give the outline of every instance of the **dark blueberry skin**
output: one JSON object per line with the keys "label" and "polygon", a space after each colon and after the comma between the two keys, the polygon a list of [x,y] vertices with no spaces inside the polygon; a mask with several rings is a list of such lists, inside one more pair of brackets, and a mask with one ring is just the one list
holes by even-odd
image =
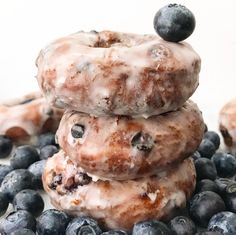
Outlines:
{"label": "dark blueberry skin", "polygon": [[174,218],[169,222],[169,227],[174,235],[193,235],[195,234],[197,230],[195,225],[193,221],[189,218],[184,216],[178,216]]}
{"label": "dark blueberry skin", "polygon": [[34,175],[34,180],[33,178],[34,182],[33,180],[34,188],[37,189],[43,189],[42,179],[42,175],[46,162],[46,160],[42,160],[38,161],[29,166],[28,170]]}
{"label": "dark blueberry skin", "polygon": [[0,158],[4,158],[8,157],[11,152],[13,147],[13,143],[12,143],[11,139],[4,135],[0,135]]}
{"label": "dark blueberry skin", "polygon": [[0,165],[0,184],[1,184],[5,176],[9,173],[14,170],[12,166],[1,164]]}
{"label": "dark blueberry skin", "polygon": [[70,218],[64,212],[56,210],[57,209],[51,209],[44,211],[37,220],[37,227],[36,225],[38,235],[64,235],[65,233],[66,228],[70,220]]}
{"label": "dark blueberry skin", "polygon": [[154,235],[158,234],[163,235],[171,235],[172,233],[170,229],[162,222],[155,220],[148,220],[150,221],[146,221],[140,222],[135,224],[133,228],[132,235],[143,235],[145,234]]}
{"label": "dark blueberry skin", "polygon": [[9,234],[12,235],[35,235],[35,234],[32,230],[23,228],[24,229],[18,229],[15,231]]}
{"label": "dark blueberry skin", "polygon": [[0,215],[1,217],[4,213],[5,214],[6,211],[8,207],[9,202],[8,201],[7,197],[1,192],[0,193]]}
{"label": "dark blueberry skin", "polygon": [[218,193],[218,188],[217,184],[213,181],[208,179],[204,179],[202,180],[197,182],[196,186],[196,190],[195,190],[197,193],[205,191],[212,191]]}
{"label": "dark blueberry skin", "polygon": [[204,138],[208,139],[214,144],[216,149],[218,149],[220,145],[220,138],[218,134],[216,132],[212,131],[207,131],[206,133],[205,131]]}
{"label": "dark blueberry skin", "polygon": [[12,201],[15,195],[19,192],[24,189],[31,189],[34,187],[33,184],[33,174],[27,170],[23,169],[16,169],[18,170],[14,170],[8,174],[7,174],[2,183],[1,186],[0,190],[6,195],[9,201]]}
{"label": "dark blueberry skin", "polygon": [[207,179],[214,180],[215,180],[217,175],[217,171],[215,166],[213,162],[210,159],[206,158],[200,158],[195,161],[195,163],[194,161],[197,175],[197,180]]}
{"label": "dark blueberry skin", "polygon": [[9,214],[6,218],[1,220],[0,223],[0,233],[4,234],[8,234],[7,235],[19,229],[24,228],[31,229],[29,230],[35,231],[36,227],[36,221],[34,217],[27,211],[23,210],[18,210],[20,211],[13,212]]}
{"label": "dark blueberry skin", "polygon": [[233,181],[227,178],[217,178],[215,181],[216,184],[218,188],[218,191],[221,196],[225,194],[226,187],[233,182]]}
{"label": "dark blueberry skin", "polygon": [[226,211],[215,214],[210,220],[208,226],[208,230],[218,232],[221,234],[228,235],[235,235],[236,233],[236,214],[231,212]]}
{"label": "dark blueberry skin", "polygon": [[99,235],[103,232],[102,231],[98,224],[94,219],[87,217],[77,217],[72,220],[67,227],[66,231],[66,235],[71,235],[84,234]]}
{"label": "dark blueberry skin", "polygon": [[54,134],[50,132],[46,133],[39,135],[37,142],[37,147],[41,148],[40,149],[45,146],[48,145],[56,145],[55,138],[55,134]]}
{"label": "dark blueberry skin", "polygon": [[25,189],[16,194],[13,200],[13,206],[14,210],[25,210],[29,211],[32,215],[36,217],[39,215],[40,215],[44,208],[44,202],[42,198],[39,193],[38,193],[34,190],[29,189]]}
{"label": "dark blueberry skin", "polygon": [[198,224],[203,227],[206,227],[211,217],[215,214],[221,211],[225,210],[225,204],[222,198],[217,194],[213,192],[209,191],[205,191],[194,195],[190,202],[189,212],[192,219]]}
{"label": "dark blueberry skin", "polygon": [[216,167],[218,176],[223,177],[231,177],[236,174],[236,159],[233,155],[221,152],[220,152],[213,154],[212,160],[214,163]]}
{"label": "dark blueberry skin", "polygon": [[208,139],[203,139],[200,144],[197,151],[200,153],[201,157],[206,158],[211,158],[215,152],[216,150],[216,148],[214,144]]}
{"label": "dark blueberry skin", "polygon": [[28,145],[22,145],[24,146],[17,147],[14,151],[10,159],[10,165],[15,169],[24,169],[28,168],[31,164],[39,160],[39,155],[35,147]]}
{"label": "dark blueberry skin", "polygon": [[128,235],[125,231],[119,230],[115,230],[111,231],[104,232],[100,235]]}
{"label": "dark blueberry skin", "polygon": [[54,145],[47,145],[45,146],[40,149],[40,158],[41,160],[45,159],[49,159],[48,158],[53,156],[53,155],[59,151],[58,148]]}
{"label": "dark blueberry skin", "polygon": [[195,161],[200,158],[201,158],[201,156],[199,152],[197,151],[195,151],[192,156],[193,160]]}
{"label": "dark blueberry skin", "polygon": [[174,42],[178,42],[183,40],[187,38],[191,35],[194,30],[195,26],[195,18],[193,14],[190,10],[183,6],[178,4],[169,4],[160,9],[156,14],[154,18],[154,28],[155,30],[164,40]]}
{"label": "dark blueberry skin", "polygon": [[228,185],[227,186],[225,190],[225,194],[223,196],[224,201],[226,206],[229,211],[236,213],[236,182],[234,181]]}

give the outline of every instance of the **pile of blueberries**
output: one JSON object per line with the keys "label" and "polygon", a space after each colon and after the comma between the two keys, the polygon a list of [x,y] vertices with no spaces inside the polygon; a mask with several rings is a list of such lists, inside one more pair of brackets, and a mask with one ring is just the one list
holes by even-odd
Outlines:
{"label": "pile of blueberries", "polygon": [[[5,235],[32,235],[37,233],[39,235],[75,235],[79,234],[84,235],[111,235],[128,234],[123,231],[104,231],[103,227],[94,219],[87,217],[70,218],[66,213],[53,209],[44,210],[44,202],[38,190],[42,190],[42,182],[41,178],[46,160],[59,150],[59,146],[55,142],[55,135],[52,133],[46,133],[39,136],[35,146],[31,145],[13,146],[13,142],[6,136],[0,134],[0,158],[5,158],[10,156],[10,165],[0,164],[0,215],[5,215],[10,202],[13,209],[11,213],[0,220],[0,234]],[[136,235],[148,234],[153,235],[159,234],[166,235],[212,235],[217,234],[236,235],[236,183],[235,179],[236,169],[236,157],[228,153],[219,150],[220,142],[220,137],[216,132],[208,131],[206,126],[204,137],[197,151],[193,154],[197,175],[197,182],[195,192],[185,209],[179,213],[179,215],[166,223],[156,220],[152,220],[140,222],[134,225],[131,234]]]}

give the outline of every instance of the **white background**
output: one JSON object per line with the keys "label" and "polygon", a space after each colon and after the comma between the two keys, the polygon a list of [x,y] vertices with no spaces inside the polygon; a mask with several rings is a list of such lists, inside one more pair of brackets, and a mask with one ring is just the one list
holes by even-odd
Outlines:
{"label": "white background", "polygon": [[[116,1],[108,0],[37,0],[0,0],[0,100],[4,100],[10,97],[15,97],[37,89],[35,60],[40,49],[48,43],[58,37],[63,36],[81,30],[102,30],[107,29],[127,32],[144,33],[155,33],[153,29],[153,18],[157,10],[164,5],[170,3],[170,1],[146,0],[120,0]],[[201,56],[202,60],[202,68],[200,76],[200,85],[197,91],[192,98],[196,101],[203,112],[204,117],[210,129],[216,129],[218,112],[224,103],[230,99],[236,97],[236,11],[236,1],[231,0],[221,1],[213,1],[207,0],[203,1],[189,0],[187,1],[177,1],[192,10],[195,15],[197,24],[195,31],[191,37],[187,39]]]}

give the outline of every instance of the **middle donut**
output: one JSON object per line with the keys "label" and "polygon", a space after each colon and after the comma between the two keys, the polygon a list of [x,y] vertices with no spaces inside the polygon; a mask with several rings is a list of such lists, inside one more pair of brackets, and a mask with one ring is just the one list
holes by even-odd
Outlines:
{"label": "middle donut", "polygon": [[140,118],[136,119],[127,116],[105,117],[93,117],[87,114],[81,113],[74,111],[67,111],[64,115],[59,126],[57,133],[58,142],[61,147],[76,165],[77,164],[90,174],[105,178],[120,180],[134,179],[139,177],[148,176],[172,167],[173,163],[177,163],[190,156],[196,150],[200,143],[204,132],[204,125],[201,113],[195,103],[188,101],[181,108],[176,111],[156,116],[153,116],[147,119]]}

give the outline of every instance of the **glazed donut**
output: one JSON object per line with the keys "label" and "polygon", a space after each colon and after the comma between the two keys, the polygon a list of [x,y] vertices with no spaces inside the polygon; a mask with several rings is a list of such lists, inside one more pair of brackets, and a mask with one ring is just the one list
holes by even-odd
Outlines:
{"label": "glazed donut", "polygon": [[6,135],[13,139],[14,141],[19,142],[23,142],[32,140],[35,136],[41,133],[49,131],[55,132],[59,124],[61,118],[63,114],[63,110],[55,108],[50,106],[42,96],[38,93],[33,93],[25,96],[21,98],[16,99],[0,104],[0,134]]}
{"label": "glazed donut", "polygon": [[163,220],[168,219],[173,216],[177,209],[185,207],[186,201],[191,195],[195,187],[195,182],[196,176],[193,162],[190,158],[185,160],[181,163],[168,171],[160,173],[155,176],[126,181],[100,180],[95,181],[90,177],[81,169],[76,167],[62,150],[47,161],[43,175],[44,190],[48,193],[52,203],[57,209],[62,210],[71,215],[78,216],[84,215],[91,216],[96,219],[110,229],[117,229],[130,230],[134,223],[148,219],[159,219]]}
{"label": "glazed donut", "polygon": [[187,101],[182,108],[177,111],[151,117],[147,119],[141,118],[136,119],[126,116],[94,117],[73,111],[66,111],[61,121],[56,135],[60,146],[70,158],[87,172],[105,178],[120,180],[124,180],[151,175],[157,172],[167,168],[172,164],[181,161],[192,154],[197,148],[201,141],[204,131],[204,123],[200,112],[196,104],[191,101]]}
{"label": "glazed donut", "polygon": [[40,87],[49,102],[55,106],[74,110],[91,114],[95,116],[124,115],[148,118],[147,117],[175,110],[183,105],[188,98],[192,95],[198,85],[198,77],[200,69],[200,58],[190,45],[184,42],[178,43],[172,43],[163,40],[156,35],[141,35],[122,33],[108,31],[94,32],[79,32],[57,40],[52,43],[40,52],[36,62],[38,69],[37,79]]}
{"label": "glazed donut", "polygon": [[225,146],[231,153],[235,154],[236,152],[236,99],[234,99],[225,104],[220,111],[219,116],[219,129],[222,135],[224,140]]}

